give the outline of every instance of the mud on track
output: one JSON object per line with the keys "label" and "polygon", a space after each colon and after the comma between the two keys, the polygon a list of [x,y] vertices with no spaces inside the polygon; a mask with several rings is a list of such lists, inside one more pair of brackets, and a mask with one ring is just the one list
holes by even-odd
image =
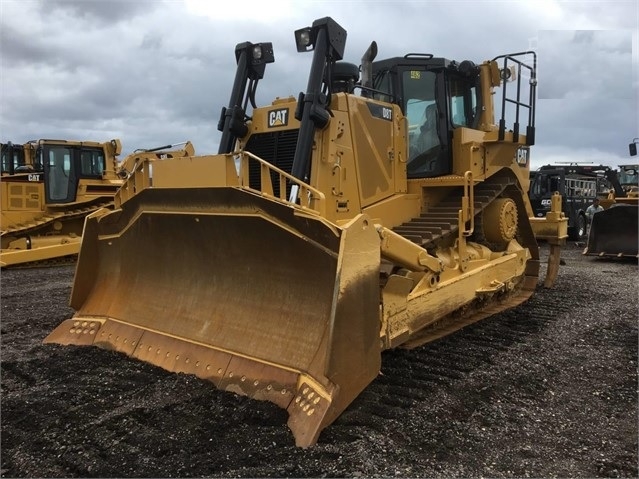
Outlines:
{"label": "mud on track", "polygon": [[286,412],[273,405],[215,390],[211,385],[190,376],[173,374],[98,348],[67,347],[41,344],[43,337],[74,312],[67,306],[74,267],[2,271],[1,276],[1,477],[409,477],[637,477],[637,373],[639,276],[635,262],[610,261],[581,256],[581,247],[567,246],[556,289],[540,289],[532,299],[515,309],[486,319],[453,335],[411,351],[397,350],[384,353],[381,374],[331,426],[323,432],[315,448],[298,450],[286,425]]}

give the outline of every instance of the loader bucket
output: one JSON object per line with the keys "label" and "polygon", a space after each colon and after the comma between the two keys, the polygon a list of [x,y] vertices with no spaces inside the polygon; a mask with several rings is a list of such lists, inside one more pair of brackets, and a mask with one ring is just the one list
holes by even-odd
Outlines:
{"label": "loader bucket", "polygon": [[363,214],[339,227],[291,205],[269,200],[239,188],[180,189],[144,190],[125,203],[122,210],[92,215],[87,219],[71,299],[76,315],[53,330],[44,342],[96,346],[116,350],[171,371],[187,373],[212,381],[218,388],[262,400],[268,400],[288,410],[290,427],[299,447],[314,445],[322,429],[332,422],[378,374],[381,362],[379,336],[379,236]]}
{"label": "loader bucket", "polygon": [[639,206],[621,204],[609,208],[594,215],[589,233],[587,245],[584,254],[602,256],[631,257],[637,257],[639,253],[638,239],[638,218]]}

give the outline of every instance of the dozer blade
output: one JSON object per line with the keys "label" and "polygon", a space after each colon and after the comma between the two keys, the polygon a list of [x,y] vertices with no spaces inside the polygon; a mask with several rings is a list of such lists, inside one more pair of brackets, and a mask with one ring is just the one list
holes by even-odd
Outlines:
{"label": "dozer blade", "polygon": [[289,425],[299,447],[314,445],[322,429],[332,422],[377,375],[381,364],[379,336],[379,237],[365,216],[359,216],[340,228],[302,210],[235,188],[162,190],[146,189],[112,213],[100,212],[87,218],[70,304],[78,312],[55,329],[44,342],[96,346],[116,350],[171,371],[193,374],[213,382],[218,388],[275,403],[289,412]]}
{"label": "dozer blade", "polygon": [[639,223],[638,219],[639,211],[639,206],[621,204],[609,208],[594,215],[589,233],[587,245],[583,253],[587,255],[624,257],[637,257],[639,253],[638,236]]}

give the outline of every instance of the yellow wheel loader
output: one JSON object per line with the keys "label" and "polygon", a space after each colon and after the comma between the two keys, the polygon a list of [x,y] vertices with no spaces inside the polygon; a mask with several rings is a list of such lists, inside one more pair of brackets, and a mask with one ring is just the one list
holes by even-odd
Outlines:
{"label": "yellow wheel loader", "polygon": [[102,143],[88,141],[38,140],[21,145],[2,144],[2,179],[0,183],[1,239],[0,268],[48,265],[75,259],[79,251],[85,217],[102,208],[113,208],[115,193],[122,184],[131,168],[144,157],[153,158],[171,157],[176,155],[189,156],[195,154],[192,146],[188,141],[185,148],[171,151],[166,150],[177,145],[169,145],[149,150],[138,150],[119,163],[118,156],[121,151],[121,144],[119,140]]}
{"label": "yellow wheel loader", "polygon": [[[606,177],[612,186],[607,198],[600,199],[600,203],[604,210],[593,215],[591,223],[586,247],[583,252],[584,255],[607,257],[620,257],[639,258],[639,164],[619,165],[618,170],[611,170],[606,173]],[[636,155],[636,145],[632,143],[630,149],[632,155],[633,149]]]}
{"label": "yellow wheel loader", "polygon": [[[504,55],[478,65],[470,61],[454,62],[428,54],[412,54],[374,62],[378,46],[373,42],[358,65],[342,62],[347,32],[328,16],[295,33],[298,52],[313,51],[307,90],[296,97],[278,97],[269,106],[255,106],[256,85],[274,58],[272,44],[241,43],[236,48],[237,71],[228,107],[223,108],[218,127],[223,131],[218,154],[138,162],[115,198],[115,211],[100,210],[87,217],[70,304],[77,312],[46,337],[47,344],[92,345],[115,350],[174,372],[193,374],[224,390],[272,402],[289,411],[289,426],[299,447],[313,446],[322,430],[334,421],[379,373],[383,350],[398,347],[415,347],[527,300],[539,285],[539,253],[529,218],[533,215],[528,198],[530,147],[534,141],[536,62],[533,51]],[[495,105],[502,111],[496,125]],[[501,97],[494,106],[495,90]]]}

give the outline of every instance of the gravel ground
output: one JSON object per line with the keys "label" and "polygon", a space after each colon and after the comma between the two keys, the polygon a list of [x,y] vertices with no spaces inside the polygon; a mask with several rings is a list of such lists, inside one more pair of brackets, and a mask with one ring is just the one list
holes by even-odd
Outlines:
{"label": "gravel ground", "polygon": [[381,374],[330,427],[323,431],[315,448],[297,449],[286,425],[286,412],[270,404],[215,390],[210,384],[190,376],[174,374],[103,349],[40,344],[49,331],[74,313],[67,304],[73,277],[73,266],[3,271],[1,277],[1,477],[529,477],[637,477],[638,447],[637,379],[639,278],[636,261],[605,260],[581,256],[581,247],[572,244],[562,252],[563,264],[555,289],[542,289],[523,305],[480,322],[450,336],[411,351],[395,350],[384,353]]}

